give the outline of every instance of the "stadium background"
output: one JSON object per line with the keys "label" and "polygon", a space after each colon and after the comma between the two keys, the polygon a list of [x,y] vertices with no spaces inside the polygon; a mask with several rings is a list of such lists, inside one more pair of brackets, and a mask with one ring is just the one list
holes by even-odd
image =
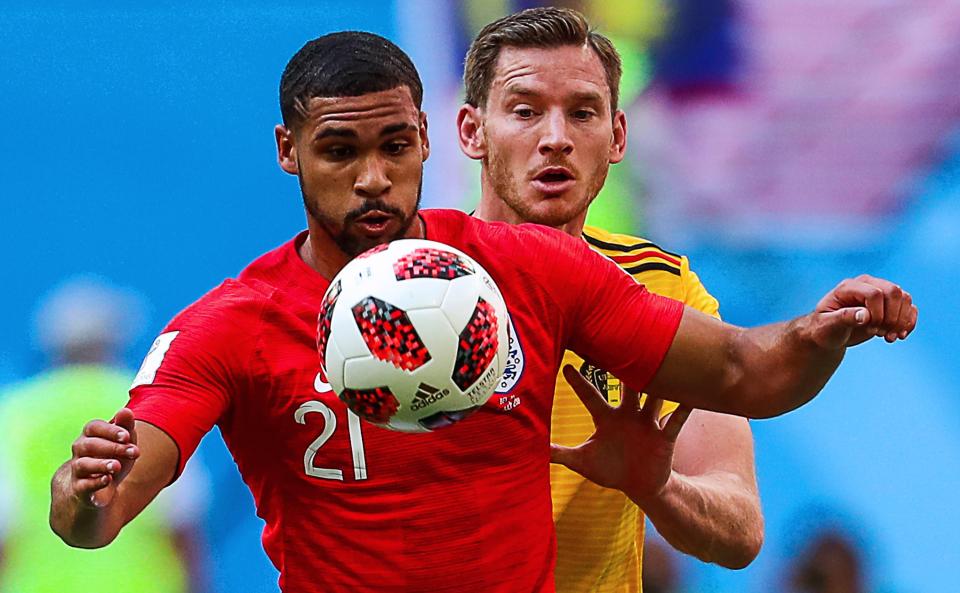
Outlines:
{"label": "stadium background", "polygon": [[[818,401],[784,418],[753,423],[767,530],[766,544],[756,563],[739,573],[683,561],[684,584],[688,591],[765,591],[782,589],[784,571],[804,537],[827,522],[853,534],[866,556],[872,591],[951,591],[960,559],[959,523],[952,503],[960,478],[960,372],[953,346],[960,319],[955,292],[960,282],[960,93],[960,3],[955,0],[848,0],[844,3],[771,0],[580,3],[628,58],[623,100],[630,124],[629,160],[618,166],[593,220],[617,230],[643,233],[672,250],[686,252],[729,321],[750,326],[803,313],[844,276],[865,272],[890,278],[908,287],[921,309],[921,328],[905,344],[857,347]],[[425,206],[469,207],[476,194],[476,169],[456,148],[454,130],[462,55],[476,26],[525,3],[355,0],[351,2],[189,3],[82,8],[72,3],[7,1],[0,22],[0,172],[5,284],[0,311],[0,385],[41,370],[43,362],[31,337],[31,316],[38,299],[63,280],[79,273],[93,273],[148,296],[152,308],[127,363],[135,368],[157,330],[178,310],[259,254],[292,236],[304,225],[296,183],[275,164],[272,126],[278,121],[277,84],[282,67],[303,42],[327,31],[356,27],[389,36],[411,53],[424,79],[433,153],[426,167]],[[215,591],[275,591],[275,575],[259,547],[259,522],[223,445],[213,436],[200,449],[213,474],[213,504],[205,523]]]}

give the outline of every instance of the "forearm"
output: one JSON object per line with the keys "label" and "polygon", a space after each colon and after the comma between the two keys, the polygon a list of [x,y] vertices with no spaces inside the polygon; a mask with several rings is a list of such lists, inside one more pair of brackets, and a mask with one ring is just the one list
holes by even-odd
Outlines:
{"label": "forearm", "polygon": [[83,500],[71,489],[69,461],[55,473],[51,483],[51,498],[50,525],[53,531],[68,545],[81,548],[98,548],[107,545],[116,537],[124,523],[120,505],[115,503],[103,508],[97,508],[88,501]]}
{"label": "forearm", "polygon": [[764,528],[759,499],[754,490],[735,474],[721,471],[695,476],[687,476],[674,471],[661,493],[654,497],[634,500],[648,516],[661,535],[674,547],[701,560],[733,569],[743,568],[755,559],[762,545]]}
{"label": "forearm", "polygon": [[818,394],[838,367],[845,353],[845,348],[827,348],[818,343],[813,334],[811,316],[807,315],[792,321],[739,331],[732,344],[733,369],[722,395],[747,411],[749,417],[761,418],[779,415],[800,407]]}

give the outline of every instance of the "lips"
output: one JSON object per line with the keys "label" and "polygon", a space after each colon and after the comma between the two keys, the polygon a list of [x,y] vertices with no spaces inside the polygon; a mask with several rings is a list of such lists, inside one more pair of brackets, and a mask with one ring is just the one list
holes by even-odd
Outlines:
{"label": "lips", "polygon": [[570,170],[564,167],[552,166],[540,170],[534,177],[532,183],[535,189],[546,194],[557,194],[565,192],[575,184],[576,179]]}
{"label": "lips", "polygon": [[382,211],[372,210],[354,220],[354,224],[360,229],[363,234],[371,237],[375,237],[383,234],[392,222],[397,218],[393,215]]}

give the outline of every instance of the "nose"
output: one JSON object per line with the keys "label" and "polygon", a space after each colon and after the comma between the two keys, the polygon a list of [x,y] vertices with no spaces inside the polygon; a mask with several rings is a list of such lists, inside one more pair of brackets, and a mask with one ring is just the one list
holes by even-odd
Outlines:
{"label": "nose", "polygon": [[374,156],[370,156],[360,161],[359,166],[360,167],[354,185],[354,190],[357,195],[373,198],[378,197],[387,192],[391,188],[392,183],[387,173],[387,167],[381,158]]}
{"label": "nose", "polygon": [[558,110],[549,114],[544,120],[544,124],[545,128],[539,142],[538,149],[541,155],[545,155],[556,152],[561,153],[566,155],[571,153],[573,149],[573,142],[569,134],[569,129],[565,114]]}

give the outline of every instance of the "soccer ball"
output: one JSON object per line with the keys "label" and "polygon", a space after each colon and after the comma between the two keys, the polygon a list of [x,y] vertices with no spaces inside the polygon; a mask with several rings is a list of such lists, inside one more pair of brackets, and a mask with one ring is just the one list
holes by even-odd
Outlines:
{"label": "soccer ball", "polygon": [[318,348],[322,371],[335,392],[351,411],[368,421],[401,432],[426,432],[458,422],[483,405],[490,397],[501,378],[507,358],[509,316],[502,295],[488,273],[469,256],[445,244],[425,240],[405,239],[378,246],[350,261],[332,281],[324,297],[318,319]]}

